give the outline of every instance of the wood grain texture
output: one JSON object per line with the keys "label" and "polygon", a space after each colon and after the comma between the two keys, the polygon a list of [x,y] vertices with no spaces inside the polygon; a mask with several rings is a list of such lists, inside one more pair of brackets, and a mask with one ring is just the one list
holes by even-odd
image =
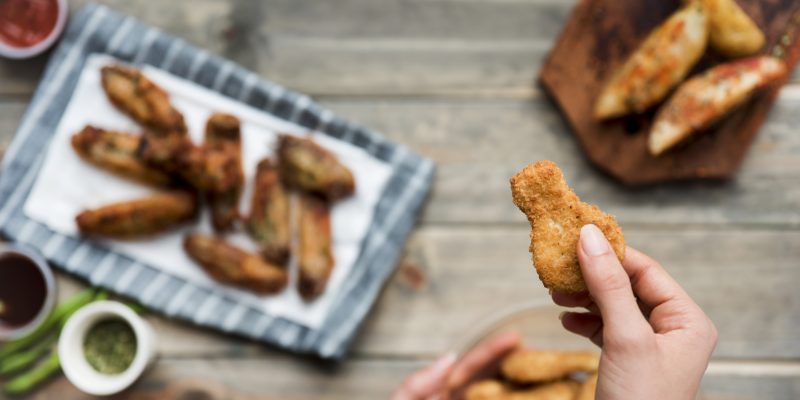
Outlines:
{"label": "wood grain texture", "polygon": [[[357,339],[349,360],[338,366],[324,365],[249,341],[153,315],[148,316],[158,334],[161,358],[143,380],[120,398],[305,399],[384,399],[406,375],[470,338],[480,322],[513,304],[547,298],[529,262],[526,221],[511,202],[507,178],[527,163],[543,157],[557,161],[580,196],[617,215],[630,243],[659,259],[713,317],[722,332],[716,360],[738,368],[710,368],[699,399],[795,399],[800,397],[800,345],[797,338],[800,305],[792,284],[797,281],[800,235],[800,112],[800,85],[785,89],[736,177],[728,182],[691,182],[628,190],[590,165],[553,105],[536,86],[535,79],[546,54],[576,2],[570,0],[311,0],[300,3],[293,0],[182,0],[153,5],[148,0],[100,0],[115,9],[134,16],[218,54],[229,57],[266,78],[315,96],[338,114],[379,131],[438,162],[437,179],[419,228],[410,241],[399,269],[385,289]],[[0,60],[0,147],[11,140],[46,60],[41,57],[27,62]],[[585,348],[588,343],[560,330],[556,317],[559,310],[553,306],[531,316],[529,342],[552,347]],[[61,377],[29,398],[41,399],[86,399]],[[59,273],[59,287],[64,298],[85,285]],[[70,1],[73,11],[89,0]],[[786,368],[762,368],[762,363]]]}
{"label": "wood grain texture", "polygon": [[[619,68],[653,28],[665,20],[682,3],[678,1],[645,3],[638,0],[583,0],[575,8],[541,71],[540,81],[557,103],[579,140],[582,149],[593,163],[625,184],[638,185],[694,178],[728,178],[736,172],[750,144],[767,116],[781,85],[787,80],[782,78],[770,88],[759,94],[690,143],[655,157],[647,149],[648,135],[654,115],[652,110],[645,113],[606,121],[596,121],[592,112],[596,100],[610,75]],[[789,1],[764,1],[742,3],[744,8],[764,31],[767,38],[767,54],[776,46],[782,47],[784,61],[792,71],[800,55],[800,3]],[[704,57],[693,70],[701,71],[722,61],[712,54]]]}

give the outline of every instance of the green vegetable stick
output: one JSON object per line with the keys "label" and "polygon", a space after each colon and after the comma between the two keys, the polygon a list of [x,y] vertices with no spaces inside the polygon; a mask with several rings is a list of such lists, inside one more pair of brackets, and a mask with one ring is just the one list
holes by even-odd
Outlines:
{"label": "green vegetable stick", "polygon": [[53,350],[54,344],[58,338],[58,334],[52,334],[29,349],[12,354],[5,358],[0,364],[0,375],[9,375],[14,374],[29,367],[44,356],[48,351]]}
{"label": "green vegetable stick", "polygon": [[93,300],[96,292],[92,289],[86,289],[73,296],[65,302],[57,306],[53,312],[32,332],[23,337],[0,346],[0,360],[3,360],[10,355],[15,352],[26,348],[37,342],[42,336],[50,331],[67,319],[76,311]]}
{"label": "green vegetable stick", "polygon": [[31,370],[13,379],[4,385],[3,389],[7,394],[14,395],[19,395],[28,392],[49,378],[60,370],[60,360],[57,352],[54,350],[48,358]]}

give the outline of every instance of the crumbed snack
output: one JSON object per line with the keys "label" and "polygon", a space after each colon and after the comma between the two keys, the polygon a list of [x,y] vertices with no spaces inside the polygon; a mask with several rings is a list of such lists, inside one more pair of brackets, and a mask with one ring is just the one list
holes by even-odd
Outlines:
{"label": "crumbed snack", "polygon": [[567,377],[570,374],[577,372],[596,372],[600,360],[596,353],[587,351],[553,351],[531,350],[519,350],[512,353],[503,360],[501,367],[501,371],[504,377],[515,383],[528,384],[550,381]]}
{"label": "crumbed snack", "polygon": [[595,371],[587,380],[583,382],[575,400],[594,400],[597,386],[598,375]]}
{"label": "crumbed snack", "polygon": [[505,383],[494,380],[487,380],[473,383],[468,388],[465,396],[465,400],[572,400],[582,387],[581,383],[571,380],[566,380],[547,383],[533,387],[525,388],[515,388]]}
{"label": "crumbed snack", "polygon": [[595,206],[583,203],[567,185],[559,168],[551,161],[543,160],[529,165],[511,178],[511,188],[514,202],[527,217],[531,225],[531,239],[530,250],[533,255],[533,263],[544,286],[554,291],[570,293],[585,291],[586,287],[579,266],[577,256],[577,248],[581,227],[587,224],[594,224],[603,232],[620,260],[624,258],[625,245],[623,235],[613,216],[604,213]]}

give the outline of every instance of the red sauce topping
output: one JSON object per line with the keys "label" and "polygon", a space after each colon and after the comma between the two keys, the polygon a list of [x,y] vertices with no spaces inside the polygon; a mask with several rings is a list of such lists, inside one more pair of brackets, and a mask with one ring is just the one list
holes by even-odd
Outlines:
{"label": "red sauce topping", "polygon": [[52,31],[55,27],[58,15],[58,5],[56,0],[0,0],[0,41],[11,46],[24,48],[32,46],[44,40]]}

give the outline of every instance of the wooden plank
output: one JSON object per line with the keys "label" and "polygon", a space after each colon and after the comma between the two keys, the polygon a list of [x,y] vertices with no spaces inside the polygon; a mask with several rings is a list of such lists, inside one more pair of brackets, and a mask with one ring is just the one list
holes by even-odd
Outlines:
{"label": "wooden plank", "polygon": [[[407,375],[426,365],[430,360],[380,360],[360,359],[351,361],[339,366],[324,366],[304,360],[279,356],[269,358],[200,360],[196,359],[162,360],[128,391],[114,398],[125,399],[221,399],[244,400],[254,399],[273,400],[327,399],[331,400],[386,399]],[[783,400],[796,400],[800,394],[800,376],[796,374],[770,376],[727,374],[707,374],[702,383],[698,400],[753,400],[760,399]],[[81,400],[91,398],[80,393],[61,376],[30,398],[39,399]]]}
{"label": "wooden plank", "polygon": [[[624,226],[632,224],[727,224],[800,226],[800,157],[800,136],[796,132],[800,116],[795,110],[800,104],[800,85],[784,91],[735,179],[724,182],[689,182],[634,189],[622,187],[589,165],[579,150],[575,140],[545,98],[534,101],[370,100],[329,100],[322,103],[343,116],[385,133],[391,139],[406,145],[438,162],[436,185],[424,213],[423,223],[502,223],[525,224],[522,215],[511,203],[508,178],[529,162],[545,158],[555,161],[563,168],[568,181],[585,200],[595,203],[617,216]],[[24,104],[18,101],[2,101],[0,105],[0,143],[7,142],[21,117]]]}
{"label": "wooden plank", "polygon": [[548,101],[539,99],[526,102],[508,101],[324,101],[338,114],[371,127],[437,161],[437,182],[423,218],[427,223],[524,223],[524,218],[511,202],[508,178],[528,163],[540,159],[551,159],[564,169],[567,180],[579,195],[616,215],[623,224],[688,224],[715,223],[800,225],[800,215],[797,211],[800,200],[800,137],[795,133],[800,117],[796,112],[799,101],[797,86],[785,89],[736,176],[728,181],[675,183],[636,189],[625,188],[592,167],[581,153],[574,138]]}
{"label": "wooden plank", "polygon": [[[551,305],[530,264],[527,227],[492,226],[451,228],[430,226],[417,230],[409,243],[400,270],[387,285],[354,347],[353,355],[369,357],[429,356],[460,348],[484,333],[483,325],[521,304],[540,302],[543,306],[526,313],[516,324],[526,335],[528,343],[544,347],[569,348],[591,347],[587,341],[563,331],[557,319],[560,308]],[[795,261],[800,258],[800,231],[716,229],[626,229],[627,242],[661,261],[718,325],[720,336],[715,359],[795,359],[800,357],[800,343],[796,339],[800,324],[800,299],[796,295],[796,283],[800,277]],[[272,351],[251,342],[152,317],[159,335],[161,352],[167,357],[270,355]],[[62,279],[62,293],[74,292],[75,284]],[[782,312],[764,312],[779,306]]]}
{"label": "wooden plank", "polygon": [[[266,78],[311,95],[367,95],[530,98],[538,93],[534,80],[544,59],[575,1],[548,0],[478,1],[385,0],[380,2],[368,0],[349,0],[333,3],[322,1],[307,2],[300,8],[291,0],[221,2],[210,0],[190,2],[170,2],[154,7],[145,0],[102,0],[111,7],[138,18],[210,51],[230,58]],[[12,83],[0,86],[0,94],[29,95],[37,83],[43,60],[32,62],[32,67],[18,61],[0,60],[0,81]],[[72,10],[77,10],[86,0],[72,2]]]}

